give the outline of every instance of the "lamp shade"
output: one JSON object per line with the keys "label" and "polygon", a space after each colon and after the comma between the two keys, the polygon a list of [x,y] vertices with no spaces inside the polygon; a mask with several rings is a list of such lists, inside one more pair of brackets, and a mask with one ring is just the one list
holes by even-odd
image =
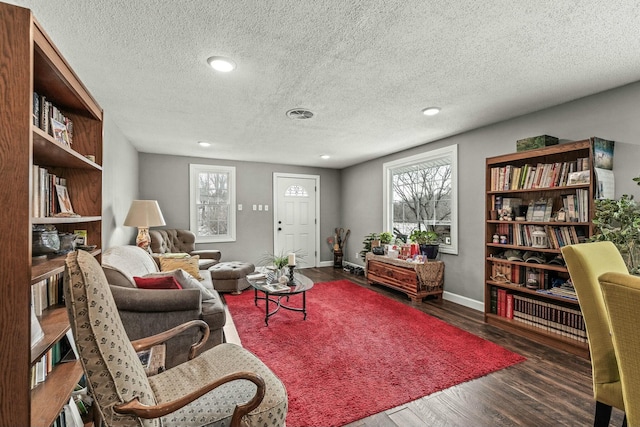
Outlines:
{"label": "lamp shade", "polygon": [[156,200],[133,200],[130,208],[124,222],[124,226],[147,227],[162,226],[166,225],[162,213]]}

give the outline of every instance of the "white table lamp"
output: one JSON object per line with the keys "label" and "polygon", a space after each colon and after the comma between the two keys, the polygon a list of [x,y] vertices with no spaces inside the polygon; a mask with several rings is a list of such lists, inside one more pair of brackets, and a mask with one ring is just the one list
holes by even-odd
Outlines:
{"label": "white table lamp", "polygon": [[160,226],[166,225],[162,213],[156,200],[133,200],[126,218],[123,225],[138,227],[138,233],[136,239],[136,245],[147,251],[148,251],[150,242],[149,227]]}

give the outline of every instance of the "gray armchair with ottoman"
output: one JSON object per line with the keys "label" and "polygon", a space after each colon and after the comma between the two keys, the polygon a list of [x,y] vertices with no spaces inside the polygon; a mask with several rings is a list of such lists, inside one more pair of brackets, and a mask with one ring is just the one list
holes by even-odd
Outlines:
{"label": "gray armchair with ottoman", "polygon": [[221,252],[218,250],[195,250],[195,234],[189,230],[175,229],[154,229],[149,231],[151,239],[150,246],[151,251],[156,259],[163,254],[172,253],[186,253],[193,256],[199,255],[199,265],[201,270],[205,270],[218,263],[221,258]]}
{"label": "gray armchair with ottoman", "polygon": [[[102,256],[102,266],[108,281],[126,331],[130,339],[134,340],[156,334],[191,320],[203,320],[209,325],[210,335],[205,350],[223,342],[223,327],[227,321],[223,303],[217,291],[213,288],[209,271],[205,269],[198,271],[203,280],[198,280],[180,268],[176,270],[161,272],[158,265],[151,255],[137,246],[118,246],[107,249]],[[197,340],[198,330],[189,330],[166,342],[166,367],[173,367],[188,360],[188,347]],[[165,282],[175,283],[167,289],[164,285]],[[181,286],[177,287],[176,282]]]}
{"label": "gray armchair with ottoman", "polygon": [[245,279],[246,275],[251,274],[256,269],[252,263],[237,261],[220,262],[221,254],[220,250],[195,250],[195,234],[189,230],[175,229],[155,229],[149,231],[151,239],[150,248],[155,261],[160,265],[159,259],[164,255],[180,253],[186,253],[193,256],[199,255],[199,267],[202,271],[206,269],[210,271],[213,285],[218,292],[231,292],[236,294],[249,287],[249,283]]}

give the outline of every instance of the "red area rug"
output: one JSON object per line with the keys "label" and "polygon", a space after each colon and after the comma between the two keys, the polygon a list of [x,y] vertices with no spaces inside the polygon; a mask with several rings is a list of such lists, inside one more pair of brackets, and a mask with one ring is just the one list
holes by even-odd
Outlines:
{"label": "red area rug", "polygon": [[[269,319],[269,327],[264,324],[264,301],[259,300],[256,308],[252,288],[237,296],[226,294],[225,298],[244,347],[253,352],[281,378],[287,388],[289,399],[288,427],[317,427],[340,426],[523,361],[525,358],[410,307],[345,280],[316,284],[307,294],[307,321],[301,313],[282,310]],[[288,305],[301,306],[301,295],[292,296]]]}

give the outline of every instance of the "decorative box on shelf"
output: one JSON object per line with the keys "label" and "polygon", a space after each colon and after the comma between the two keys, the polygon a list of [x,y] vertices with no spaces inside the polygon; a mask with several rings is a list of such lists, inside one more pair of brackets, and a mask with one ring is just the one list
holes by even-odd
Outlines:
{"label": "decorative box on shelf", "polygon": [[559,138],[547,135],[541,135],[539,136],[531,137],[522,139],[517,141],[516,147],[518,152],[530,150],[558,144]]}
{"label": "decorative box on shelf", "polygon": [[410,262],[395,258],[367,253],[366,258],[367,268],[366,272],[368,284],[376,283],[386,286],[404,293],[414,302],[421,302],[426,296],[433,295],[438,299],[442,298],[444,278],[444,261],[429,261],[424,263]]}

